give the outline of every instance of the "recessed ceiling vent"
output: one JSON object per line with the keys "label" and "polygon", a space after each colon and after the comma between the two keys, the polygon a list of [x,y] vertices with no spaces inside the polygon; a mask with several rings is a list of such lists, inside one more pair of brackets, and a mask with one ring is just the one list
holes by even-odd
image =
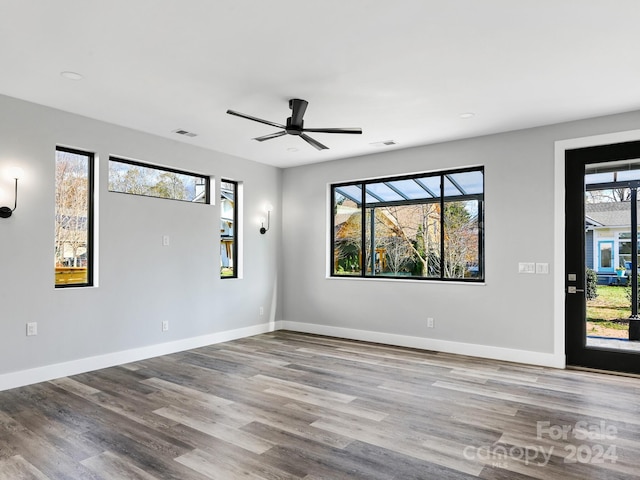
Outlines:
{"label": "recessed ceiling vent", "polygon": [[393,140],[388,140],[386,141],[376,142],[369,144],[375,147],[382,147],[396,145],[398,143]]}
{"label": "recessed ceiling vent", "polygon": [[183,129],[176,129],[178,130],[174,130],[173,133],[189,137],[194,137],[198,135],[195,133],[190,132]]}

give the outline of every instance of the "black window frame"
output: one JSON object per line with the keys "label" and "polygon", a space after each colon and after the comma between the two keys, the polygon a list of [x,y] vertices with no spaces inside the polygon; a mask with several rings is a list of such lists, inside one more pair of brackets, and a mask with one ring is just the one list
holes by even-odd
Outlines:
{"label": "black window frame", "polygon": [[[484,166],[477,166],[464,168],[367,179],[334,183],[330,185],[330,244],[329,259],[330,277],[337,278],[359,278],[393,280],[484,283],[486,278],[486,262],[484,256],[485,230],[484,226],[485,214],[485,177]],[[420,204],[427,203],[439,203],[441,212],[445,211],[444,206],[447,202],[473,199],[478,201],[478,275],[474,277],[446,277],[442,264],[444,258],[445,242],[445,219],[442,212],[440,219],[440,257],[439,276],[424,277],[420,276],[412,276],[378,275],[374,273],[368,273],[368,265],[360,265],[360,274],[340,273],[336,272],[335,255],[336,230],[334,209],[336,204],[336,188],[356,185],[361,191],[359,206],[361,218],[360,247],[364,251],[367,238],[367,223],[366,218],[368,205],[380,206]],[[426,177],[440,177],[440,188],[439,195],[428,202],[423,199],[392,201],[378,201],[374,204],[366,200],[367,193],[366,185],[407,180],[421,179]],[[444,179],[448,176],[468,172],[480,172],[482,176],[482,193],[453,196],[446,196],[444,192],[445,184]],[[359,201],[353,196],[352,201]],[[431,195],[431,191],[423,186]]]}
{"label": "black window frame", "polygon": [[95,207],[95,153],[67,147],[60,146],[56,146],[56,153],[59,151],[87,157],[88,161],[87,182],[88,182],[87,193],[88,197],[87,202],[87,245],[86,249],[87,261],[87,282],[75,283],[56,284],[54,278],[54,285],[55,289],[62,288],[89,287],[94,287],[94,229]]}
{"label": "black window frame", "polygon": [[[234,199],[233,220],[232,251],[233,273],[232,275],[224,275],[220,274],[220,278],[223,279],[238,278],[238,254],[239,232],[238,223],[239,213],[238,215],[239,207],[239,196],[238,194],[239,182],[237,181],[221,178],[220,181],[220,196],[222,196],[222,183],[234,184]],[[222,241],[222,235],[221,237],[221,243]],[[220,219],[222,222],[222,217]]]}
{"label": "black window frame", "polygon": [[123,158],[115,156],[109,156],[109,165],[112,161],[115,162],[156,170],[163,172],[175,173],[200,179],[204,179],[205,191],[205,195],[202,202],[192,200],[188,200],[169,197],[164,197],[153,195],[140,194],[140,193],[125,192],[111,189],[109,183],[109,178],[107,178],[107,188],[110,193],[114,193],[138,196],[168,200],[178,201],[197,204],[210,204],[211,194],[211,181],[210,176],[202,174],[174,168],[170,167],[161,166],[154,164],[133,160]]}

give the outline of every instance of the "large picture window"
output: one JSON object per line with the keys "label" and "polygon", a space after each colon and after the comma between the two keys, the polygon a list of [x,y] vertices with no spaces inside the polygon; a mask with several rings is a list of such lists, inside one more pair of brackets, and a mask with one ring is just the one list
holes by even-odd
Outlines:
{"label": "large picture window", "polygon": [[221,204],[220,243],[221,273],[221,278],[237,278],[238,274],[237,267],[237,245],[238,207],[237,182],[221,179],[220,198]]}
{"label": "large picture window", "polygon": [[54,258],[56,287],[79,286],[93,286],[93,186],[94,156],[90,153],[60,147],[56,149],[55,168],[55,250]]}
{"label": "large picture window", "polygon": [[331,186],[332,225],[331,260],[331,276],[342,276],[479,281],[484,279],[483,241],[484,179],[483,167],[336,184]]}
{"label": "large picture window", "polygon": [[108,185],[109,191],[114,192],[186,201],[197,203],[209,203],[210,181],[209,177],[173,169],[110,157],[109,162],[109,172]]}

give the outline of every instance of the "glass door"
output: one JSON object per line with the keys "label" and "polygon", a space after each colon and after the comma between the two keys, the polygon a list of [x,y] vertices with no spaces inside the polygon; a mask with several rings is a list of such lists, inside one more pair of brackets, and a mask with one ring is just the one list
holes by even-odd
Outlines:
{"label": "glass door", "polygon": [[597,267],[599,272],[605,273],[609,273],[614,271],[613,259],[613,248],[614,242],[609,240],[605,241],[600,240],[598,243],[598,251],[599,253]]}
{"label": "glass door", "polygon": [[638,316],[638,222],[640,179],[640,141],[619,144],[585,148],[567,151],[565,160],[566,180],[566,330],[567,365],[640,374],[640,320]]}

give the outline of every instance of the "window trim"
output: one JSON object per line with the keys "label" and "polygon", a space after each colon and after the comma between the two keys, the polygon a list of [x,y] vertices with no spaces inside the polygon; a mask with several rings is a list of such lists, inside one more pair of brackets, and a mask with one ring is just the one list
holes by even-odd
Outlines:
{"label": "window trim", "polygon": [[203,202],[195,202],[192,200],[185,200],[167,197],[163,197],[113,190],[109,189],[109,179],[107,173],[107,190],[111,193],[139,196],[150,198],[155,198],[185,202],[195,204],[210,204],[211,196],[211,176],[198,173],[158,165],[135,160],[127,159],[111,155],[108,160],[109,164],[112,161],[145,168],[184,175],[204,179],[205,183],[205,197]]}
{"label": "window trim", "polygon": [[[486,262],[484,257],[485,247],[485,230],[484,226],[485,212],[485,166],[475,166],[455,169],[439,170],[392,176],[380,177],[339,182],[329,184],[329,263],[329,278],[401,281],[421,281],[484,284],[486,280]],[[361,190],[361,197],[359,206],[361,218],[361,249],[365,249],[367,226],[366,218],[368,206],[373,205],[377,207],[431,203],[439,203],[443,213],[446,201],[478,200],[478,251],[479,269],[482,274],[477,277],[444,277],[444,270],[441,265],[439,277],[400,276],[392,275],[375,275],[367,272],[367,267],[363,265],[358,275],[336,273],[335,256],[335,216],[334,212],[336,188],[350,185],[359,185]],[[424,199],[385,201],[366,203],[366,185],[387,182],[416,179],[425,177],[440,177],[440,191],[438,197],[431,199]],[[453,196],[444,196],[444,181],[445,176],[469,172],[482,172],[482,193]],[[445,242],[444,215],[440,217],[440,256],[441,262],[444,257]]]}
{"label": "window trim", "polygon": [[56,284],[54,279],[54,285],[55,289],[64,288],[89,287],[94,287],[94,251],[95,247],[94,236],[95,196],[95,153],[67,147],[60,146],[56,146],[55,152],[59,151],[88,157],[88,169],[87,176],[88,188],[87,193],[88,197],[87,206],[87,282],[77,283]]}
{"label": "window trim", "polygon": [[[232,261],[233,263],[233,275],[224,276],[220,274],[220,279],[226,279],[239,278],[238,265],[238,256],[239,234],[238,214],[239,208],[239,182],[230,179],[220,178],[220,196],[222,193],[222,183],[230,183],[234,185],[234,190],[233,233]],[[222,212],[220,210],[220,221]],[[220,206],[222,207],[222,202],[220,202]]]}

